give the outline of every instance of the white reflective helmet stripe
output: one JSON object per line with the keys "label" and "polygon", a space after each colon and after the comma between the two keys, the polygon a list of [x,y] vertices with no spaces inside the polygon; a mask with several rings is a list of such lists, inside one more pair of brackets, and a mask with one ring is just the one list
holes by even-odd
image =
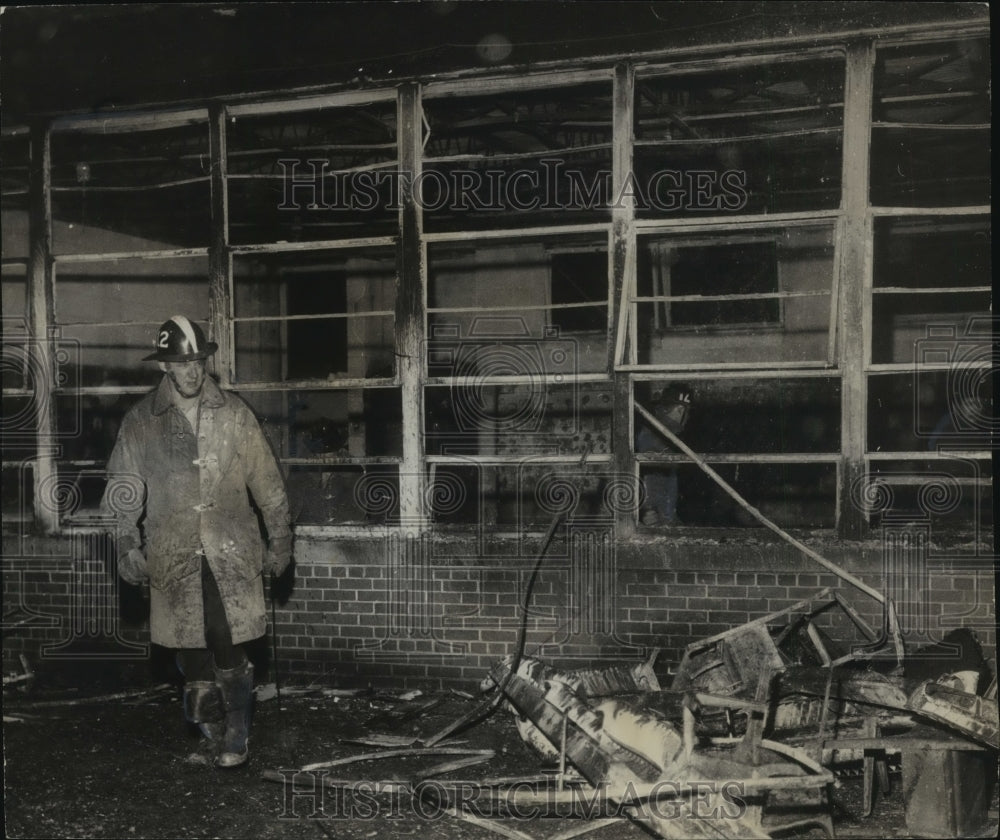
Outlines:
{"label": "white reflective helmet stripe", "polygon": [[201,352],[204,348],[199,347],[195,333],[189,320],[184,315],[175,315],[170,318],[183,332],[188,342],[192,352]]}

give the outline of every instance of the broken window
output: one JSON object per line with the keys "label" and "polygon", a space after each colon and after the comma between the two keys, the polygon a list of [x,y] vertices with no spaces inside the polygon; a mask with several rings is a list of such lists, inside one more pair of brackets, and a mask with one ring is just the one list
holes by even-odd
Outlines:
{"label": "broken window", "polygon": [[971,532],[984,535],[992,533],[994,525],[992,464],[987,452],[966,453],[944,449],[940,458],[932,459],[879,457],[870,460],[867,489],[854,501],[861,504],[874,526],[906,525],[911,526],[927,525],[936,533],[944,530]]}
{"label": "broken window", "polygon": [[[774,522],[789,528],[826,529],[834,527],[837,490],[837,468],[834,462],[809,465],[786,463],[727,463],[712,465],[714,469],[758,510]],[[727,495],[697,467],[683,465],[678,468],[678,484],[683,501],[678,504],[678,525],[692,527],[760,528],[759,521]]]}
{"label": "broken window", "polygon": [[[547,382],[541,379],[527,384],[488,385],[457,379],[446,385],[428,388],[425,393],[425,436],[431,480],[440,484],[429,489],[435,521],[445,524],[461,521],[471,524],[501,523],[512,530],[546,525],[545,504],[534,500],[531,482],[560,480],[564,492],[581,497],[575,516],[611,516],[610,501],[603,496],[610,466],[613,425],[611,386],[600,382]],[[604,479],[584,478],[588,470],[597,470]]]}
{"label": "broken window", "polygon": [[[996,432],[991,362],[991,340],[988,321],[985,332],[931,336],[921,343],[926,366],[919,365],[906,373],[883,373],[869,376],[868,395],[869,414],[868,437],[869,486],[864,500],[874,523],[904,515],[946,526],[986,527],[992,523],[992,471],[990,457]],[[968,357],[966,365],[948,363],[948,354]]]}
{"label": "broken window", "polygon": [[435,96],[433,89],[424,97],[423,108],[427,124],[424,165],[417,192],[428,231],[509,227],[608,221],[610,208],[612,128],[611,84],[610,80],[542,89],[509,89],[493,94]]}
{"label": "broken window", "polygon": [[[707,378],[700,376],[689,381],[659,380],[637,384],[635,400],[725,478],[749,503],[782,524],[793,527],[831,527],[834,520],[841,423],[840,380],[834,376]],[[643,496],[638,518],[641,524],[731,527],[759,524],[650,422],[638,413],[635,419],[633,445]],[[746,422],[733,422],[733,417],[746,417]]]}
{"label": "broken window", "polygon": [[[778,292],[778,277],[776,245],[774,239],[764,238],[759,241],[733,242],[714,245],[672,246],[661,241],[650,242],[640,255],[639,277],[650,280],[652,294],[669,298],[653,306],[654,329],[694,327],[751,326],[757,324],[778,324],[782,307],[776,296],[757,298],[745,296],[758,294],[771,295]],[[707,285],[712,286],[712,295],[705,295]],[[698,301],[703,297],[710,297],[707,302]]]}
{"label": "broken window", "polygon": [[395,99],[382,96],[382,100],[350,107],[303,107],[282,113],[268,113],[279,106],[235,106],[227,109],[226,137],[229,234],[233,244],[312,241],[395,233],[399,206]]}
{"label": "broken window", "polygon": [[[184,314],[208,333],[209,302],[207,257],[143,257],[115,259],[96,256],[85,258],[59,258],[54,267],[55,359],[60,380],[54,392],[55,434],[61,448],[56,464],[60,485],[66,490],[59,498],[62,514],[79,517],[96,513],[103,489],[103,469],[115,443],[124,413],[159,381],[160,375],[154,364],[142,361],[152,350],[156,330],[172,314]],[[214,372],[215,358],[207,362],[208,372]],[[170,300],[171,311],[165,311],[163,301]]]}
{"label": "broken window", "polygon": [[[5,479],[9,458],[13,457],[12,446],[20,449],[23,442],[26,456],[34,453],[37,421],[33,396],[44,383],[37,382],[38,375],[28,338],[28,258],[30,251],[28,231],[28,182],[31,150],[28,132],[24,131],[15,135],[3,135],[0,162],[0,203],[2,270],[0,277],[2,289],[2,316],[3,366],[2,370],[4,455]],[[11,461],[9,469],[17,469],[16,463]]]}
{"label": "broken window", "polygon": [[993,384],[994,360],[989,218],[975,214],[936,214],[930,215],[884,216],[875,218],[872,302],[872,363],[868,377],[867,484],[862,500],[872,524],[910,519],[940,527],[986,528],[992,525],[992,477],[988,459],[996,436]]}
{"label": "broken window", "polygon": [[608,275],[608,259],[606,249],[587,252],[554,252],[551,256],[551,295],[553,306],[550,322],[563,334],[571,332],[603,332],[607,330]]}
{"label": "broken window", "polygon": [[[608,295],[606,233],[583,236],[532,236],[472,245],[465,241],[433,243],[428,247],[428,334],[426,353],[428,376],[473,378],[504,376],[541,379],[607,371],[607,317]],[[584,331],[560,329],[568,320],[569,325],[600,324],[599,328]]]}
{"label": "broken window", "polygon": [[[371,524],[384,521],[398,507],[398,466],[402,452],[402,413],[399,388],[395,386],[394,313],[396,290],[395,248],[350,248],[286,251],[279,246],[264,252],[236,253],[233,258],[235,384],[256,412],[286,473],[293,522],[300,524]],[[378,474],[377,488],[395,500],[391,505],[381,496],[369,498],[364,490],[372,484],[371,473]]]}
{"label": "broken window", "polygon": [[841,57],[791,60],[777,57],[766,63],[742,64],[736,67],[679,71],[659,76],[647,70],[637,77],[635,88],[635,189],[638,218],[797,211],[838,207],[840,194],[844,64]]}
{"label": "broken window", "polygon": [[183,313],[207,330],[209,303],[207,246],[210,239],[210,160],[206,111],[192,111],[161,120],[80,121],[59,127],[51,133],[51,196],[53,268],[52,381],[49,387],[53,419],[52,442],[57,445],[54,472],[40,491],[43,508],[69,521],[83,521],[96,512],[103,489],[103,471],[123,415],[159,379],[154,367],[141,361],[151,351],[155,330],[172,314]]}
{"label": "broken window", "polygon": [[396,280],[395,251],[391,247],[311,251],[235,254],[233,260],[233,291],[236,383],[379,378],[391,378],[394,373],[394,315]]}
{"label": "broken window", "polygon": [[883,48],[878,51],[875,72],[871,158],[871,198],[873,205],[937,207],[963,205],[987,205],[990,200],[990,50],[987,38]]}
{"label": "broken window", "polygon": [[[622,96],[633,76],[604,67],[522,78],[472,77],[433,81],[408,94],[385,88],[268,102],[225,103],[217,124],[206,109],[59,120],[51,134],[55,310],[56,369],[42,374],[57,426],[44,442],[28,356],[4,368],[4,418],[31,418],[20,439],[46,475],[51,447],[60,447],[56,486],[83,511],[121,414],[156,380],[155,369],[140,363],[156,326],[176,311],[196,319],[222,345],[209,367],[253,405],[284,467],[298,524],[390,523],[426,483],[421,505],[435,525],[500,525],[524,532],[548,524],[549,506],[524,488],[562,474],[576,489],[575,517],[613,517],[612,428],[633,422],[631,406],[615,417],[608,338],[616,334],[615,374],[625,374],[640,405],[667,382],[688,384],[696,395],[684,439],[775,521],[799,527],[827,527],[847,504],[837,461],[860,457],[862,441],[842,441],[841,412],[867,412],[864,457],[874,473],[890,461],[924,469],[967,449],[978,466],[992,393],[982,381],[991,365],[981,327],[989,317],[989,42],[980,38],[875,47],[869,215],[861,219],[842,197],[844,120],[870,92],[845,88],[845,77],[866,78],[859,51],[848,67],[841,46],[770,55],[714,56],[635,68],[633,101]],[[17,129],[2,137],[4,337],[27,346],[28,273],[28,132]],[[658,471],[677,474],[680,520],[689,525],[753,524],[679,453],[636,446],[632,490]],[[396,334],[397,285],[427,305],[418,354]],[[865,296],[868,346],[837,333],[838,299],[852,300]],[[32,466],[5,428],[4,477],[32,486]],[[405,177],[416,177],[417,214],[401,213]],[[836,250],[871,258],[841,273]],[[422,402],[403,404],[403,385],[420,387]],[[414,158],[415,173],[399,172],[400,149]],[[212,192],[211,177],[224,178],[226,199]],[[614,158],[623,195],[612,195]],[[621,301],[610,300],[615,279],[623,282]],[[400,359],[421,356],[419,373]]]}
{"label": "broken window", "polygon": [[[8,272],[11,266],[4,261],[4,293],[2,393],[2,449],[2,507],[4,522],[32,522],[34,512],[33,463],[38,453],[38,411],[45,404],[41,398],[45,383],[40,380],[40,371],[28,337],[25,316],[25,270]],[[20,313],[12,306],[9,310],[7,302],[12,299],[19,303]]]}
{"label": "broken window", "polygon": [[[933,330],[938,336],[949,329],[958,343],[975,321],[990,318],[992,291],[990,268],[991,234],[989,219],[979,216],[930,216],[926,217],[880,217],[875,220],[874,243],[874,272],[872,312],[872,362],[876,364],[928,362],[920,356]],[[952,361],[958,363],[963,360],[957,356]]]}
{"label": "broken window", "polygon": [[461,458],[431,459],[428,474],[429,514],[436,526],[471,525],[482,529],[482,534],[497,534],[536,539],[539,532],[544,532],[558,515],[566,515],[568,527],[593,525],[608,532],[617,513],[632,504],[632,488],[627,478],[616,475],[605,458],[596,459],[596,463],[581,464],[581,459],[554,461],[542,453],[534,457],[523,456],[504,462],[504,458],[470,458],[463,464]]}
{"label": "broken window", "polygon": [[206,257],[91,259],[83,261],[60,258],[55,267],[54,300],[55,322],[61,339],[72,344],[79,355],[77,374],[81,386],[141,385],[158,378],[154,366],[142,363],[142,358],[152,352],[156,329],[172,314],[184,314],[207,330],[209,314],[208,262]]}
{"label": "broken window", "polygon": [[30,159],[30,142],[27,130],[17,134],[3,136],[0,148],[0,225],[2,264],[0,283],[2,298],[2,432],[3,457],[2,468],[2,508],[4,520],[30,522],[33,516],[33,495],[32,464],[37,452],[37,412],[44,383],[38,381],[38,371],[31,352],[32,345],[28,338],[28,257],[30,250],[28,231],[28,183]]}
{"label": "broken window", "polygon": [[[869,406],[868,444],[870,452],[932,453],[940,449],[973,451],[989,449],[994,428],[992,374],[989,362],[981,359],[967,367],[930,366],[905,373],[886,373],[869,377]],[[968,335],[963,343],[971,356],[978,353],[985,354],[991,351],[989,333],[980,333],[977,338]],[[930,354],[941,348],[958,347],[960,353],[963,344],[946,335],[940,342],[929,339],[925,348]]]}
{"label": "broken window", "polygon": [[381,524],[398,514],[398,466],[402,453],[402,414],[399,388],[391,387],[278,390],[253,390],[240,392],[254,411],[285,472],[292,522],[301,525]]}
{"label": "broken window", "polygon": [[638,238],[637,294],[633,300],[637,332],[637,355],[639,364],[676,367],[823,362],[828,358],[834,265],[833,224],[824,223],[783,229],[730,231],[723,233],[688,234],[683,232],[644,234]]}
{"label": "broken window", "polygon": [[53,132],[51,139],[51,194],[53,225],[53,252],[58,255],[155,251],[167,248],[208,246],[210,235],[210,161],[207,125],[204,121],[164,128],[129,127],[118,129],[114,121],[102,121],[101,128]]}
{"label": "broken window", "polygon": [[[13,329],[17,326],[24,332],[27,321],[27,261],[23,259],[5,257],[3,262],[2,281],[2,307],[5,335],[8,325]],[[5,379],[10,374],[5,368],[4,373],[6,387],[12,384]]]}
{"label": "broken window", "polygon": [[[2,219],[0,249],[3,260],[3,278],[5,289],[12,260],[26,259],[30,251],[28,227],[29,175],[31,155],[30,137],[26,129],[14,134],[4,134],[0,140],[0,215]],[[15,301],[7,297],[5,291],[3,317],[10,317],[17,313],[7,307]],[[23,297],[18,305],[23,310]]]}

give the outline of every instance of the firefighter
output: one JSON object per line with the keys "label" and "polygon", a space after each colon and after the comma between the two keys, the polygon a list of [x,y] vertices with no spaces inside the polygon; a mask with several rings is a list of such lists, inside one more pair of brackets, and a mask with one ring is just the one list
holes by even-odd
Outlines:
{"label": "firefighter", "polygon": [[[648,470],[645,477],[645,498],[640,514],[642,524],[652,526],[680,526],[681,522],[677,514],[679,491],[678,473],[676,467],[666,466]],[[656,418],[675,434],[680,434],[687,426],[691,405],[691,390],[684,384],[671,384],[664,388],[654,406],[653,413]],[[674,451],[657,431],[643,423],[636,434],[636,451],[646,453]]]}
{"label": "firefighter", "polygon": [[[103,503],[104,511],[116,520],[118,572],[131,585],[149,584],[151,642],[177,650],[177,665],[185,677],[184,714],[217,749],[216,766],[233,768],[247,761],[254,669],[242,646],[266,633],[266,618],[262,574],[280,575],[292,560],[288,500],[279,467],[254,414],[240,398],[222,391],[206,373],[206,359],[218,349],[195,323],[179,314],[166,321],[157,332],[155,352],[143,359],[158,362],[163,375],[159,385],[126,413],[107,467],[109,480]],[[269,543],[263,546],[259,522],[248,498],[248,490],[261,514]],[[122,481],[133,492],[121,494]]]}

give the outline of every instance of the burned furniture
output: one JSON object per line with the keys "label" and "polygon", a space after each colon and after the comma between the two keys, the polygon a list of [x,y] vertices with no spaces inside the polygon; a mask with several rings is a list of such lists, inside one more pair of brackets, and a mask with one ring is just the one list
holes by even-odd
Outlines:
{"label": "burned furniture", "polygon": [[[832,837],[832,828],[826,808],[825,790],[834,777],[801,751],[763,738],[768,708],[769,675],[758,684],[756,701],[721,697],[716,700],[747,712],[755,722],[740,738],[699,738],[694,721],[701,704],[714,702],[712,697],[685,696],[682,728],[629,699],[628,692],[614,697],[590,695],[595,685],[606,681],[599,672],[560,673],[533,659],[525,657],[511,674],[512,661],[501,662],[490,675],[518,715],[532,724],[519,726],[533,745],[542,737],[546,754],[559,756],[560,768],[570,765],[621,815],[641,822],[664,838],[722,837],[767,838],[774,830],[812,823],[823,825]],[[774,796],[797,795],[795,814],[775,823],[766,810],[770,800]],[[629,688],[628,675],[619,670],[612,680]],[[632,689],[642,688],[637,680]]]}
{"label": "burned furniture", "polygon": [[[778,673],[771,696],[770,737],[803,750],[825,768],[836,768],[860,760],[863,774],[863,814],[871,814],[878,790],[890,792],[888,760],[901,760],[907,829],[915,836],[958,837],[983,830],[997,771],[997,708],[995,683],[980,696],[974,693],[986,665],[977,641],[969,629],[952,630],[940,643],[907,655],[889,601],[882,634],[877,634],[840,596],[823,589],[809,599],[688,646],[676,673],[672,688],[734,697],[747,696],[764,673]],[[847,642],[831,638],[819,623],[829,611],[838,611],[860,636]],[[735,732],[751,724],[735,719],[727,708],[724,717],[702,719],[708,729]]]}
{"label": "burned furniture", "polygon": [[[824,589],[788,607],[688,645],[669,688],[663,691],[653,668],[655,656],[632,667],[559,671],[535,659],[501,662],[490,675],[516,713],[521,737],[549,760],[559,760],[560,774],[568,765],[617,804],[621,813],[643,822],[664,837],[722,836],[757,837],[804,824],[819,824],[832,835],[826,788],[837,771],[860,763],[863,780],[863,816],[871,815],[878,791],[890,792],[890,762],[902,764],[907,829],[915,836],[960,837],[983,829],[996,775],[997,709],[995,683],[981,695],[973,693],[986,666],[975,635],[965,628],[954,631],[937,645],[907,655],[891,603],[887,601],[882,630],[878,633],[839,595]],[[725,779],[738,785],[725,791],[711,786]],[[704,797],[692,799],[702,784]],[[669,820],[662,814],[669,801]]]}

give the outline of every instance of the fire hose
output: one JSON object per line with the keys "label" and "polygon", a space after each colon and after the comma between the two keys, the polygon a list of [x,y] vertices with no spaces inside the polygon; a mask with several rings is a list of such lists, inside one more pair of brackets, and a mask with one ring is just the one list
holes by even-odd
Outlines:
{"label": "fire hose", "polygon": [[[557,530],[567,516],[570,508],[568,506],[562,510],[558,511],[552,519],[536,557],[534,565],[525,590],[525,595],[517,643],[510,667],[502,682],[498,684],[496,692],[489,699],[424,742],[425,747],[431,747],[450,735],[467,726],[482,719],[493,712],[505,696],[505,689],[516,672],[524,655],[526,641],[529,610],[533,589],[548,549]],[[580,459],[579,466],[584,467],[593,445],[588,443]]]}

